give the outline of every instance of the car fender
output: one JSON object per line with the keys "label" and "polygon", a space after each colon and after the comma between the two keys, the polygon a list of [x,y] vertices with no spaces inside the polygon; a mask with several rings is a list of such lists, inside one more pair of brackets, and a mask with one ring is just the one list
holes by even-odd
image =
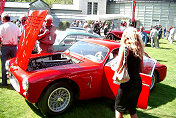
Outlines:
{"label": "car fender", "polygon": [[120,34],[113,32],[109,32],[108,31],[107,36],[111,34],[115,36],[116,38],[120,38],[121,40],[121,34]]}

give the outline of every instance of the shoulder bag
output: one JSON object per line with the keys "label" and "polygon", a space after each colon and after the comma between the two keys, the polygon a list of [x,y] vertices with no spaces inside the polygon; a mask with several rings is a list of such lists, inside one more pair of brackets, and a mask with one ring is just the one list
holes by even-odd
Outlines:
{"label": "shoulder bag", "polygon": [[125,47],[124,54],[123,64],[122,65],[118,72],[115,70],[114,69],[115,72],[113,78],[113,79],[115,82],[116,83],[124,83],[129,81],[130,79],[128,72],[127,63],[127,47]]}

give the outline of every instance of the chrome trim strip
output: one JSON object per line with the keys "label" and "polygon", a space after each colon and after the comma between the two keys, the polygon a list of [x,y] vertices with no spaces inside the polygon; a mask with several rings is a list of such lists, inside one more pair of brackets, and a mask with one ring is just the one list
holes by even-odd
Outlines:
{"label": "chrome trim strip", "polygon": [[143,83],[141,84],[148,87],[150,87],[150,85]]}

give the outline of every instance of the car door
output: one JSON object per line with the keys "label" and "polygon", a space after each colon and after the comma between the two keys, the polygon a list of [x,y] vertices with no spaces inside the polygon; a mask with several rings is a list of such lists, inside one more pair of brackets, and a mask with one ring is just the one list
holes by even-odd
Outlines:
{"label": "car door", "polygon": [[140,74],[142,81],[142,90],[138,99],[138,102],[137,107],[139,108],[146,109],[147,107],[149,95],[151,83],[152,81],[152,77],[155,67],[155,66],[157,62],[156,60],[148,57],[144,55],[143,58],[143,67],[144,65],[143,70],[142,74],[141,72]]}
{"label": "car door", "polygon": [[[137,107],[139,108],[146,109],[147,107],[149,95],[150,87],[152,79],[153,72],[155,67],[156,61],[150,58],[145,57],[144,60],[144,69],[143,73],[140,73],[140,74],[142,81],[142,90],[139,97]],[[112,60],[110,61],[109,61],[105,64],[104,69],[105,79],[106,79],[104,83],[105,83],[106,89],[104,89],[105,93],[105,95],[103,96],[110,98],[110,97],[114,99],[115,99],[115,97],[117,93],[118,89],[120,85],[120,84],[115,83],[112,78],[114,74],[114,72],[111,68],[110,66],[111,66],[110,64]]]}

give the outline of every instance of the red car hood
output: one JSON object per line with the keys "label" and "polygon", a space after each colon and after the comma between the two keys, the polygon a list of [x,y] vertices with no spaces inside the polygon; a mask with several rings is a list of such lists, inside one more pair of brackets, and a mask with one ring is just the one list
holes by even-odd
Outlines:
{"label": "red car hood", "polygon": [[27,21],[26,21],[24,29],[21,37],[20,40],[18,47],[16,59],[17,63],[22,69],[26,70],[28,65],[31,54],[36,41],[38,35],[41,27],[42,27],[43,22],[48,12],[47,10],[37,10],[39,11],[30,10],[28,14]]}

